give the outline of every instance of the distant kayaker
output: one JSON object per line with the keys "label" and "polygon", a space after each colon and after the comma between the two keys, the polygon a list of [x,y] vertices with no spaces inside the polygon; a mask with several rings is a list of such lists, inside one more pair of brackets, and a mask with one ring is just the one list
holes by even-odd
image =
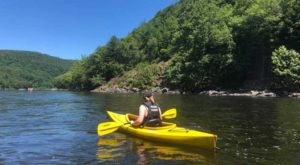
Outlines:
{"label": "distant kayaker", "polygon": [[135,126],[145,125],[146,126],[159,126],[161,123],[162,119],[161,110],[159,106],[155,103],[154,97],[151,91],[145,91],[143,94],[144,103],[140,105],[139,110],[139,114],[138,118],[134,121],[130,121],[131,124]]}

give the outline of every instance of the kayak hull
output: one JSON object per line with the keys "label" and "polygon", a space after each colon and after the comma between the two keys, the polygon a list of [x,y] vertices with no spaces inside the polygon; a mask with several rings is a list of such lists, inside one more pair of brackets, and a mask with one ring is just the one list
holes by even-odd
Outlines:
{"label": "kayak hull", "polygon": [[207,149],[214,149],[216,146],[217,136],[213,134],[208,133],[194,130],[187,129],[182,127],[177,127],[177,125],[173,123],[163,122],[161,127],[134,127],[129,124],[129,120],[135,119],[137,116],[130,114],[125,115],[112,112],[108,110],[108,114],[116,123],[123,124],[119,127],[119,131],[148,140],[157,141],[171,144],[175,144],[202,148]]}

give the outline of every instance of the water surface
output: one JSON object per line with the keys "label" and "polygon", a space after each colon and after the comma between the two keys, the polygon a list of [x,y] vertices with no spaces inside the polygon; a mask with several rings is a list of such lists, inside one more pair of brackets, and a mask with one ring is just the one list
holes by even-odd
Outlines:
{"label": "water surface", "polygon": [[217,97],[178,95],[155,95],[156,99],[163,110],[175,107],[178,114],[177,118],[170,120],[180,126],[214,133],[218,135],[218,150],[210,151],[193,148],[189,148],[147,141],[116,132],[99,138],[96,133],[97,124],[101,122],[110,121],[106,114],[106,110],[124,113],[137,113],[141,98],[139,94],[103,94],[57,91],[35,91],[31,93],[24,91],[0,91],[0,164],[296,164],[300,164],[300,99],[290,98],[263,98],[241,97]]}

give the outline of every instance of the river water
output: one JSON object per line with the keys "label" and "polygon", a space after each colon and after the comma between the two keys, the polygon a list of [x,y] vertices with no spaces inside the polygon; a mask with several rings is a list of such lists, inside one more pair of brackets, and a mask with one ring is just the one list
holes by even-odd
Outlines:
{"label": "river water", "polygon": [[124,113],[137,113],[139,104],[142,100],[139,94],[108,94],[54,91],[34,91],[30,93],[25,91],[0,91],[0,164],[213,164],[282,164],[293,165],[300,164],[300,99],[292,98],[264,98],[242,97],[213,97],[193,95],[155,95],[157,101],[163,110],[175,107],[177,111],[177,118],[170,120],[180,126],[217,134],[218,136],[217,151],[212,151],[168,145],[144,140],[116,132],[99,138],[96,132],[97,124],[101,122],[110,121],[106,114],[106,110]]}

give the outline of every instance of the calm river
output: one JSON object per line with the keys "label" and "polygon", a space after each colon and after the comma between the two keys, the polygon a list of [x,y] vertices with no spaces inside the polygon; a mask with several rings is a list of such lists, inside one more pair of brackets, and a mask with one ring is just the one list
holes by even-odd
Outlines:
{"label": "calm river", "polygon": [[99,138],[96,132],[97,124],[101,122],[110,121],[106,114],[106,110],[124,113],[128,112],[137,113],[139,104],[142,100],[139,94],[108,94],[50,91],[34,91],[30,93],[26,91],[0,91],[0,164],[124,164],[222,164],[226,165],[239,164],[270,164],[295,165],[300,164],[300,99],[288,98],[262,98],[240,97],[218,97],[179,95],[155,95],[157,101],[163,110],[175,107],[177,111],[177,118],[170,120],[178,125],[192,129],[207,131],[218,135],[218,149],[214,152],[191,148],[184,148],[177,146],[172,146],[143,140],[116,132]]}

